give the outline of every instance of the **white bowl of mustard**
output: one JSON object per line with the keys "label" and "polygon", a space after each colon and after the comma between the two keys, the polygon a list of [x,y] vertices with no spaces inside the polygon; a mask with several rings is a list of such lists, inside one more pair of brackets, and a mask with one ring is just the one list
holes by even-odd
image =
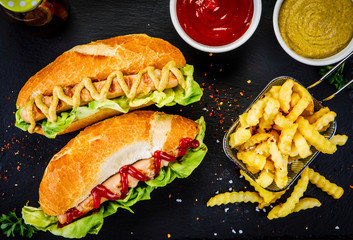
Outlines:
{"label": "white bowl of mustard", "polygon": [[353,51],[353,0],[342,0],[338,2],[337,0],[277,0],[273,14],[273,26],[276,37],[279,43],[286,53],[296,60],[305,64],[316,66],[321,66],[333,64],[341,60]]}

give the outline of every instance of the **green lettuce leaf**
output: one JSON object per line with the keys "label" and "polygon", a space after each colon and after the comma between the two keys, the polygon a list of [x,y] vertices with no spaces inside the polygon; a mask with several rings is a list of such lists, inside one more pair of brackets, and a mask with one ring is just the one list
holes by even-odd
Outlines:
{"label": "green lettuce leaf", "polygon": [[162,187],[170,183],[176,178],[184,178],[190,175],[193,171],[201,162],[207,151],[207,146],[202,142],[205,135],[206,125],[202,116],[200,119],[196,121],[199,125],[199,133],[196,139],[200,142],[200,146],[196,149],[189,149],[180,161],[171,163],[166,167],[162,168],[158,177],[154,179],[145,182],[141,182],[138,187],[130,189],[127,197],[124,200],[108,201],[101,205],[98,212],[93,213],[82,218],[76,220],[70,224],[61,228],[57,228],[58,220],[56,216],[50,216],[43,212],[41,208],[36,208],[28,206],[24,206],[22,209],[22,216],[26,224],[32,225],[39,230],[52,232],[55,235],[59,235],[68,238],[81,238],[89,234],[98,234],[104,222],[104,218],[113,214],[116,213],[118,208],[122,208],[127,210],[133,212],[130,207],[140,201],[150,199],[151,192],[157,187]]}
{"label": "green lettuce leaf", "polygon": [[79,219],[68,225],[63,227],[58,227],[58,221],[57,217],[48,215],[44,213],[40,207],[36,208],[28,206],[24,206],[22,209],[22,216],[26,224],[29,224],[35,227],[39,230],[45,231],[49,231],[56,235],[62,236],[68,238],[81,238],[89,234],[98,234],[102,226],[104,221],[104,217],[110,216],[116,212],[118,208],[123,208],[128,210],[132,212],[130,206],[134,205],[136,202],[150,199],[150,193],[152,192],[153,188],[149,186],[142,187],[138,187],[129,189],[129,194],[124,200],[110,201],[105,202],[100,208],[98,212],[92,214]]}
{"label": "green lettuce leaf", "polygon": [[[123,113],[127,113],[131,107],[138,107],[152,101],[159,107],[168,106],[172,106],[176,104],[187,105],[199,101],[203,94],[201,89],[197,82],[193,78],[193,73],[194,69],[192,65],[187,65],[180,69],[183,74],[186,81],[186,91],[179,85],[172,89],[165,89],[163,92],[155,91],[146,95],[140,95],[131,100],[124,96],[102,102],[94,101],[90,102],[87,106],[81,106],[73,109],[69,112],[65,112],[58,114],[58,119],[55,123],[50,122],[46,119],[36,124],[41,125],[44,135],[50,138],[55,138],[57,134],[63,131],[73,122],[92,115],[96,113],[101,109],[106,108],[114,109]],[[30,125],[22,119],[20,114],[22,107],[16,111],[16,121],[15,126],[25,131],[27,131]]]}
{"label": "green lettuce leaf", "polygon": [[23,130],[23,131],[27,131],[30,126],[30,123],[28,123],[22,119],[21,114],[20,114],[23,108],[22,106],[21,108],[19,108],[16,112],[15,117],[16,119],[15,126]]}

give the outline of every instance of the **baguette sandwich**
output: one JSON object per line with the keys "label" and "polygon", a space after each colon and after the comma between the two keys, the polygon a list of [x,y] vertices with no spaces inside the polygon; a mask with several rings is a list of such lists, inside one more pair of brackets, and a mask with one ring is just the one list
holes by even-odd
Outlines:
{"label": "baguette sandwich", "polygon": [[38,72],[28,80],[19,93],[16,105],[17,109],[16,116],[16,126],[31,133],[37,132],[53,139],[58,134],[62,134],[78,130],[91,124],[116,115],[154,104],[160,107],[178,104],[187,105],[200,100],[202,92],[199,86],[193,79],[193,66],[187,65],[183,55],[180,50],[164,40],[150,37],[144,34],[120,36],[77,46],[59,56],[56,60]]}
{"label": "baguette sandwich", "polygon": [[103,218],[115,213],[119,207],[131,210],[132,205],[141,200],[150,199],[150,193],[157,187],[165,186],[176,178],[186,178],[200,164],[207,151],[203,141],[205,130],[205,124],[202,117],[195,122],[179,116],[150,111],[136,111],[127,114],[108,119],[87,128],[80,133],[52,158],[45,171],[39,190],[39,208],[27,206],[23,207],[22,213],[25,223],[44,231],[48,230],[54,234],[70,238],[80,238],[89,233],[98,233],[103,223]]}

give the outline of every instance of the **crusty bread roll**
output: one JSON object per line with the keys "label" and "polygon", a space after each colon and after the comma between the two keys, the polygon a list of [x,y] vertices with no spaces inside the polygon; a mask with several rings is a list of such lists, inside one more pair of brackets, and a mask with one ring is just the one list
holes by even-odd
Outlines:
{"label": "crusty bread roll", "polygon": [[161,150],[167,152],[172,151],[177,149],[182,138],[189,138],[194,139],[199,131],[198,124],[191,120],[175,115],[170,115],[158,112],[148,111],[137,111],[105,120],[92,126],[88,127],[72,140],[59,152],[53,157],[46,169],[39,190],[39,198],[40,204],[44,212],[50,215],[60,215],[65,213],[69,209],[76,206],[89,196],[90,192],[96,185],[100,184],[113,175],[117,173],[122,166],[132,164],[142,159],[151,158],[155,150]]}
{"label": "crusty bread roll", "polygon": [[[157,69],[162,69],[169,61],[174,61],[178,67],[183,67],[186,63],[183,55],[180,50],[164,40],[150,37],[144,34],[135,34],[133,35],[120,36],[104,40],[95,41],[88,44],[77,46],[59,56],[56,60],[41,70],[29,79],[20,91],[16,104],[17,109],[25,107],[27,102],[37,94],[42,94],[46,96],[52,96],[54,86],[69,87],[73,87],[79,83],[86,77],[90,78],[93,81],[104,81],[113,72],[119,70],[125,75],[133,75],[145,68],[151,66]],[[68,127],[65,131],[59,134],[70,132],[84,127],[95,122],[121,113],[117,111],[111,111],[101,110],[89,119],[82,119],[75,121],[73,125]],[[35,112],[42,113],[35,105],[34,107]],[[42,133],[41,128],[36,128],[37,133]],[[25,112],[22,116],[26,117]],[[143,79],[143,81],[151,81]]]}

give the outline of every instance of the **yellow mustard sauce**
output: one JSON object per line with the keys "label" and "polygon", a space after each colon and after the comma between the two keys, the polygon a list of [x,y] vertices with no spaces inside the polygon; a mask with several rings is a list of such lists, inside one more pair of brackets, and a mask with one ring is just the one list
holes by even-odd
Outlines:
{"label": "yellow mustard sauce", "polygon": [[74,107],[80,106],[81,102],[81,91],[85,88],[89,91],[93,99],[101,102],[105,101],[114,78],[116,78],[124,93],[128,99],[133,99],[136,95],[137,89],[141,81],[143,75],[146,74],[151,78],[155,86],[156,90],[161,92],[165,90],[169,80],[169,75],[171,71],[174,74],[182,88],[186,89],[186,82],[180,70],[176,67],[176,63],[173,61],[169,61],[162,69],[160,80],[154,72],[155,68],[150,66],[140,71],[137,76],[130,89],[124,79],[122,71],[115,71],[109,75],[103,87],[99,93],[93,84],[90,78],[86,77],[78,84],[75,87],[74,93],[72,97],[66,95],[62,87],[60,86],[55,86],[52,94],[53,98],[49,107],[43,103],[43,95],[39,94],[29,100],[25,107],[28,114],[30,125],[28,132],[33,133],[35,130],[36,123],[33,114],[34,103],[51,122],[57,122],[57,115],[56,111],[60,100],[61,100]]}
{"label": "yellow mustard sauce", "polygon": [[278,19],[279,29],[284,42],[296,53],[304,57],[318,59],[329,57],[334,55],[346,47],[352,39],[353,35],[353,0],[285,0],[281,6]]}

